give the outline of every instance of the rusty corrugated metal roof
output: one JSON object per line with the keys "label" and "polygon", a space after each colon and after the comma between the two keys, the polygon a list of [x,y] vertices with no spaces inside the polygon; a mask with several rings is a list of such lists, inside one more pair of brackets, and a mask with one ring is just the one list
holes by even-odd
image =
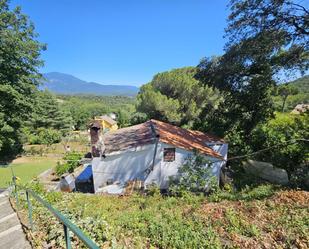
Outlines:
{"label": "rusty corrugated metal roof", "polygon": [[140,124],[120,129],[112,132],[106,133],[103,137],[105,148],[105,153],[108,154],[117,151],[121,151],[155,142],[155,138],[152,133],[150,126],[150,121]]}
{"label": "rusty corrugated metal roof", "polygon": [[160,141],[164,143],[173,145],[176,147],[191,151],[196,150],[203,154],[219,158],[223,157],[221,155],[210,148],[206,146],[206,143],[223,142],[222,140],[214,136],[200,132],[201,131],[194,131],[186,129],[181,128],[167,123],[156,120],[151,120],[154,126],[157,133],[160,137]]}
{"label": "rusty corrugated metal roof", "polygon": [[[107,133],[104,137],[105,153],[108,154],[117,151],[122,151],[139,146],[154,143],[156,138],[156,134],[158,135],[159,141],[180,148],[190,151],[196,150],[203,154],[218,158],[222,158],[221,155],[205,145],[209,143],[219,142],[224,143],[223,139],[221,139],[215,136],[198,131],[189,130],[178,127],[167,123],[152,119],[144,123],[125,128],[120,129],[114,132]],[[155,129],[155,135],[151,127]]]}

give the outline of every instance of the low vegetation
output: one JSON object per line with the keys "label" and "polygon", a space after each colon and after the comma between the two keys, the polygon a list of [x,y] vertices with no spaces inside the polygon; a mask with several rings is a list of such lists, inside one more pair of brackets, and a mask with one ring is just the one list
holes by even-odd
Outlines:
{"label": "low vegetation", "polygon": [[[263,185],[257,188],[246,188],[237,193],[226,191],[218,193],[214,193],[208,197],[193,195],[188,193],[180,198],[174,197],[164,197],[154,192],[153,196],[144,196],[138,195],[118,197],[114,196],[104,196],[77,194],[45,193],[38,184],[32,187],[59,209],[76,224],[91,238],[103,248],[239,248],[307,248],[309,244],[309,192],[290,190],[280,190],[270,185]],[[63,228],[56,219],[51,216],[47,210],[42,208],[33,199],[34,209],[34,217],[36,229],[32,236],[32,242],[38,247],[46,246],[52,248],[59,248],[64,246]],[[82,243],[73,237],[74,247],[82,248]]]}

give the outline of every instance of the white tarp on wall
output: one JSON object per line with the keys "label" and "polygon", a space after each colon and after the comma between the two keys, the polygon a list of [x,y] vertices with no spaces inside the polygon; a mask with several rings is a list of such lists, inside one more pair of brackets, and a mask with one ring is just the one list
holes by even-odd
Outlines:
{"label": "white tarp on wall", "polygon": [[[109,183],[118,183],[121,185],[130,180],[144,180],[146,185],[154,183],[163,189],[168,187],[168,181],[169,177],[177,174],[179,166],[183,164],[187,157],[193,153],[176,147],[175,152],[175,160],[172,162],[163,162],[163,154],[164,148],[174,148],[173,146],[159,142],[157,148],[155,163],[151,172],[147,174],[147,169],[152,168],[154,152],[155,150],[155,144],[145,145],[147,146],[138,147],[133,150],[129,150],[108,155],[104,158],[94,158],[92,164],[95,191],[97,192]],[[211,164],[211,167],[213,175],[219,177],[221,167],[226,163],[216,158],[207,158],[211,161],[219,161]],[[220,146],[215,144],[212,148],[218,152],[226,159],[227,155],[227,144],[222,144]]]}

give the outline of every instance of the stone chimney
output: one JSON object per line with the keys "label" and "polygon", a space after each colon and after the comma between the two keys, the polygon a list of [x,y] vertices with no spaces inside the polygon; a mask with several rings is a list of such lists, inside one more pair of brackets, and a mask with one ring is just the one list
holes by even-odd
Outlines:
{"label": "stone chimney", "polygon": [[102,142],[101,135],[102,131],[101,126],[99,122],[98,122],[95,121],[90,124],[90,137],[91,149],[92,157],[100,157],[101,155]]}

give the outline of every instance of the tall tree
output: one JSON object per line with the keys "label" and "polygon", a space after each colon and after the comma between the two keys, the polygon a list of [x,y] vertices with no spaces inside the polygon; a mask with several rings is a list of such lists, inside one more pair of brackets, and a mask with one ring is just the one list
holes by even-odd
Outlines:
{"label": "tall tree", "polygon": [[55,95],[47,91],[37,91],[35,101],[35,106],[33,112],[32,117],[29,124],[31,126],[36,130],[39,128],[51,128],[57,130],[62,131],[63,135],[72,128],[73,122],[72,118],[68,110],[64,109],[58,101]]}
{"label": "tall tree", "polygon": [[282,106],[281,111],[284,112],[285,108],[286,101],[288,97],[288,96],[292,95],[296,95],[298,93],[298,89],[297,88],[290,85],[286,85],[280,85],[277,90],[278,95],[281,96],[282,100]]}
{"label": "tall tree", "polygon": [[149,118],[154,118],[174,123],[180,125],[192,126],[194,122],[198,119],[202,109],[205,108],[214,108],[220,100],[218,92],[206,86],[201,85],[198,80],[194,79],[194,75],[196,74],[196,68],[190,67],[186,67],[165,72],[155,75],[152,81],[142,87],[140,93],[137,98],[138,102],[137,111],[147,114]]}
{"label": "tall tree", "polygon": [[21,9],[18,7],[11,11],[7,0],[0,0],[0,128],[0,154],[1,158],[8,158],[13,156],[20,152],[22,148],[20,134],[20,129],[24,121],[28,118],[33,106],[33,94],[37,91],[36,87],[39,83],[40,75],[38,71],[39,67],[43,64],[40,58],[40,53],[44,46],[36,40],[37,36],[33,25],[26,16],[21,13]]}
{"label": "tall tree", "polygon": [[229,40],[225,48],[225,54],[216,58],[206,58],[200,63],[197,78],[205,84],[219,89],[224,96],[224,101],[213,115],[207,118],[208,127],[220,132],[224,135],[231,134],[231,130],[243,135],[248,142],[252,130],[260,123],[265,121],[271,117],[274,111],[270,94],[278,79],[277,76],[297,70],[303,72],[307,70],[309,65],[308,40],[308,10],[304,7],[287,0],[231,0],[231,13],[228,20],[229,24],[225,34]]}
{"label": "tall tree", "polygon": [[308,69],[309,63],[309,56],[308,52],[309,46],[309,11],[308,6],[302,5],[296,1],[290,0],[231,0],[230,4],[231,12],[228,19],[229,25],[226,31],[229,41],[227,47],[246,41],[253,47],[257,49],[262,47],[261,40],[267,40],[268,46],[267,50],[261,50],[259,54],[266,56],[275,73],[278,70],[286,70],[297,69],[303,72]]}

